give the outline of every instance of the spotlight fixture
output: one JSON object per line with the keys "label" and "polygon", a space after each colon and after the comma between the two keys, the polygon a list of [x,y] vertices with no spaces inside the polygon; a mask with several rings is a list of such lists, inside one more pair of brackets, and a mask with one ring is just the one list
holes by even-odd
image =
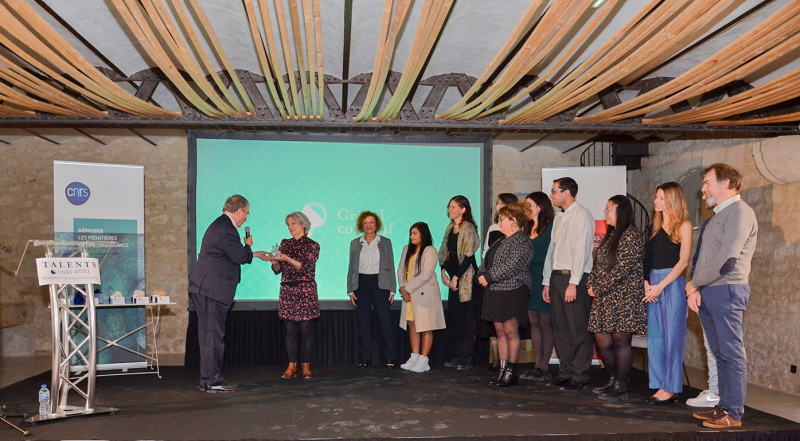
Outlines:
{"label": "spotlight fixture", "polygon": [[591,4],[591,8],[595,8],[596,9],[603,5],[607,0],[596,0]]}

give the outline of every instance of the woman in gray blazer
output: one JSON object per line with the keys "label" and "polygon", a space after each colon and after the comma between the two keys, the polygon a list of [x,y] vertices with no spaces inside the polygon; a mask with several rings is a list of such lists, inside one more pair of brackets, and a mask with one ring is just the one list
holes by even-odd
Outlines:
{"label": "woman in gray blazer", "polygon": [[433,330],[445,329],[445,319],[436,271],[438,256],[437,250],[432,246],[432,238],[428,225],[423,222],[418,222],[411,226],[409,244],[403,250],[398,272],[400,283],[399,291],[403,299],[400,321],[400,327],[404,329],[408,328],[412,352],[409,360],[399,367],[414,372],[424,372],[430,370],[428,358],[432,347]]}
{"label": "woman in gray blazer", "polygon": [[363,211],[357,219],[356,230],[364,234],[353,240],[350,245],[347,291],[351,301],[356,310],[358,336],[359,368],[366,368],[372,363],[371,310],[374,308],[378,321],[378,325],[384,344],[384,359],[387,368],[391,369],[395,367],[396,350],[390,314],[390,309],[393,302],[396,285],[392,244],[389,238],[378,235],[382,225],[378,215],[369,211]]}

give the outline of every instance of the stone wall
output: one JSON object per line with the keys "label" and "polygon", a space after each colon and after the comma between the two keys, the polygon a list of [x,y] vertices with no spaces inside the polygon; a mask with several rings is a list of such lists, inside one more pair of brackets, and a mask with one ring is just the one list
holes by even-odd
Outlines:
{"label": "stone wall", "polygon": [[[492,194],[495,199],[499,193],[507,192],[519,194],[528,194],[532,192],[541,190],[543,167],[575,167],[580,165],[580,149],[564,154],[559,150],[545,145],[533,147],[521,153],[515,142],[496,140],[493,147],[493,177]],[[528,144],[532,141],[527,139]]]}
{"label": "stone wall", "polygon": [[0,356],[21,356],[50,351],[51,340],[49,310],[49,294],[46,287],[39,288],[31,259],[41,256],[41,249],[29,249],[25,274],[14,277],[18,261],[27,239],[53,239],[53,160],[62,160],[143,165],[145,176],[145,230],[146,286],[149,293],[155,289],[164,289],[177,304],[164,313],[163,307],[159,335],[159,351],[164,354],[183,354],[187,316],[187,217],[187,144],[185,138],[169,138],[154,146],[137,137],[121,137],[104,146],[85,137],[75,137],[58,146],[36,137],[26,137],[12,144],[0,146],[0,222],[0,243],[13,248],[12,254],[0,254],[0,308],[8,304],[24,304],[25,318],[22,325],[0,329]]}
{"label": "stone wall", "polygon": [[[756,212],[759,223],[758,245],[754,256],[750,281],[752,292],[745,317],[745,341],[748,358],[748,381],[787,392],[800,393],[800,375],[790,373],[790,365],[800,364],[800,308],[797,294],[800,289],[800,229],[800,183],[783,185],[772,184],[759,173],[753,158],[753,140],[710,140],[706,141],[680,141],[661,144],[651,144],[651,157],[645,160],[643,170],[629,172],[629,191],[651,210],[655,188],[662,183],[677,180],[694,168],[707,166],[717,162],[724,162],[738,169],[745,176],[741,196]],[[696,313],[690,312],[685,361],[688,365],[705,366],[705,358],[699,321]]]}

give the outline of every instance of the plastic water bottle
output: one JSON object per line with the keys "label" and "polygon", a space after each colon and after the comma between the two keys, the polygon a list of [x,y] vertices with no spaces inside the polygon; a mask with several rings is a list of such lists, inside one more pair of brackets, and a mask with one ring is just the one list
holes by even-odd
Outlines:
{"label": "plastic water bottle", "polygon": [[46,385],[43,384],[39,391],[39,415],[43,418],[47,417],[50,413],[50,392]]}

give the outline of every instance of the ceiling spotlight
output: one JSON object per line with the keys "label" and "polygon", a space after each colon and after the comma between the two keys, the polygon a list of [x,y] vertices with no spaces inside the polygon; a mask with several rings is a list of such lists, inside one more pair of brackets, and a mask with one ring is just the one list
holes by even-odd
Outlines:
{"label": "ceiling spotlight", "polygon": [[591,8],[598,8],[604,4],[607,0],[596,0],[591,4]]}

